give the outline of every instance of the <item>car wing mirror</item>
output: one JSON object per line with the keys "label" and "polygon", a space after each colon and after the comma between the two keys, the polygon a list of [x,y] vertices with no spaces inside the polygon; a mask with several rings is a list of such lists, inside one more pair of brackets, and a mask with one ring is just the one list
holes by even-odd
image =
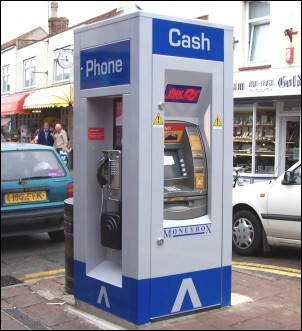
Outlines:
{"label": "car wing mirror", "polygon": [[293,183],[294,181],[293,174],[294,173],[290,171],[286,171],[284,174],[284,177],[282,181],[282,185],[289,185]]}

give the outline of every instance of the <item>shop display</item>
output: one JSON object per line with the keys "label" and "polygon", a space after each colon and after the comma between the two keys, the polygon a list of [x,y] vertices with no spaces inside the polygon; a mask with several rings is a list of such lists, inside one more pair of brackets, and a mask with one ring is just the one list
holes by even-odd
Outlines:
{"label": "shop display", "polygon": [[275,109],[258,109],[254,112],[252,108],[247,110],[242,110],[234,111],[233,132],[233,139],[234,161],[235,165],[241,167],[243,172],[247,172],[251,173],[253,168],[252,165],[254,162],[254,173],[261,174],[274,174],[275,154],[275,138],[276,116]]}

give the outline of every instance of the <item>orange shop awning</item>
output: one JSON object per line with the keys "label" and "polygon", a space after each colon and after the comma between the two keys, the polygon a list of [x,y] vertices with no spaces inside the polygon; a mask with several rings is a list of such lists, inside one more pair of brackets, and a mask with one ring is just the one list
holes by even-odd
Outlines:
{"label": "orange shop awning", "polygon": [[30,93],[22,93],[18,94],[15,94],[7,96],[1,97],[1,115],[22,114],[29,114],[32,112],[27,110],[23,109],[23,105],[26,98],[28,97]]}

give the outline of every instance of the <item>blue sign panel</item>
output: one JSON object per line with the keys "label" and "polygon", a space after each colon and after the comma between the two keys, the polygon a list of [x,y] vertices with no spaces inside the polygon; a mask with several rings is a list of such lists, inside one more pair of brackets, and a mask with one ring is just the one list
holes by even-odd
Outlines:
{"label": "blue sign panel", "polygon": [[153,54],[167,55],[181,57],[203,59],[217,61],[224,61],[224,30],[222,29],[190,24],[171,21],[157,19],[153,19]]}
{"label": "blue sign panel", "polygon": [[104,45],[98,47],[82,50],[80,56],[81,71],[80,78],[80,89],[87,89],[112,86],[130,84],[130,40],[120,42]]}

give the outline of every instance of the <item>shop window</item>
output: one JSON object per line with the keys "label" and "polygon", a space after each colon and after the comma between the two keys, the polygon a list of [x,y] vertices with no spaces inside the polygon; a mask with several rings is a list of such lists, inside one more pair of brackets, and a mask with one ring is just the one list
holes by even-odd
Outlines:
{"label": "shop window", "polygon": [[31,114],[18,114],[17,117],[17,129],[15,133],[18,137],[20,141],[25,142],[29,142],[34,138],[35,132],[37,129],[41,129],[42,125],[41,113],[33,113]]}
{"label": "shop window", "polygon": [[36,62],[36,58],[32,58],[24,61],[24,88],[34,87],[36,82],[35,81]]}
{"label": "shop window", "polygon": [[301,110],[301,100],[288,100],[284,102],[284,111],[287,112],[300,112]]}
{"label": "shop window", "polygon": [[2,81],[1,85],[2,89],[2,93],[6,93],[10,92],[10,65],[7,65],[2,67]]}
{"label": "shop window", "polygon": [[274,174],[275,156],[275,139],[276,117],[276,113],[275,109],[269,110],[261,108],[258,108],[256,112],[256,135],[255,140],[256,144],[255,153],[255,173],[262,174]]}
{"label": "shop window", "polygon": [[276,118],[276,112],[274,104],[263,104],[235,105],[234,114],[233,137],[233,144],[234,166],[241,168],[241,171],[252,174],[268,175],[269,174],[273,175],[275,170],[275,140]]}
{"label": "shop window", "polygon": [[242,172],[252,173],[252,167],[253,133],[253,104],[247,104],[245,105],[235,106],[233,132],[234,166],[240,167]]}
{"label": "shop window", "polygon": [[269,52],[270,48],[269,44],[270,16],[270,1],[248,1],[247,4],[247,21],[249,37],[248,58],[249,63],[256,62],[264,62],[269,60]]}

